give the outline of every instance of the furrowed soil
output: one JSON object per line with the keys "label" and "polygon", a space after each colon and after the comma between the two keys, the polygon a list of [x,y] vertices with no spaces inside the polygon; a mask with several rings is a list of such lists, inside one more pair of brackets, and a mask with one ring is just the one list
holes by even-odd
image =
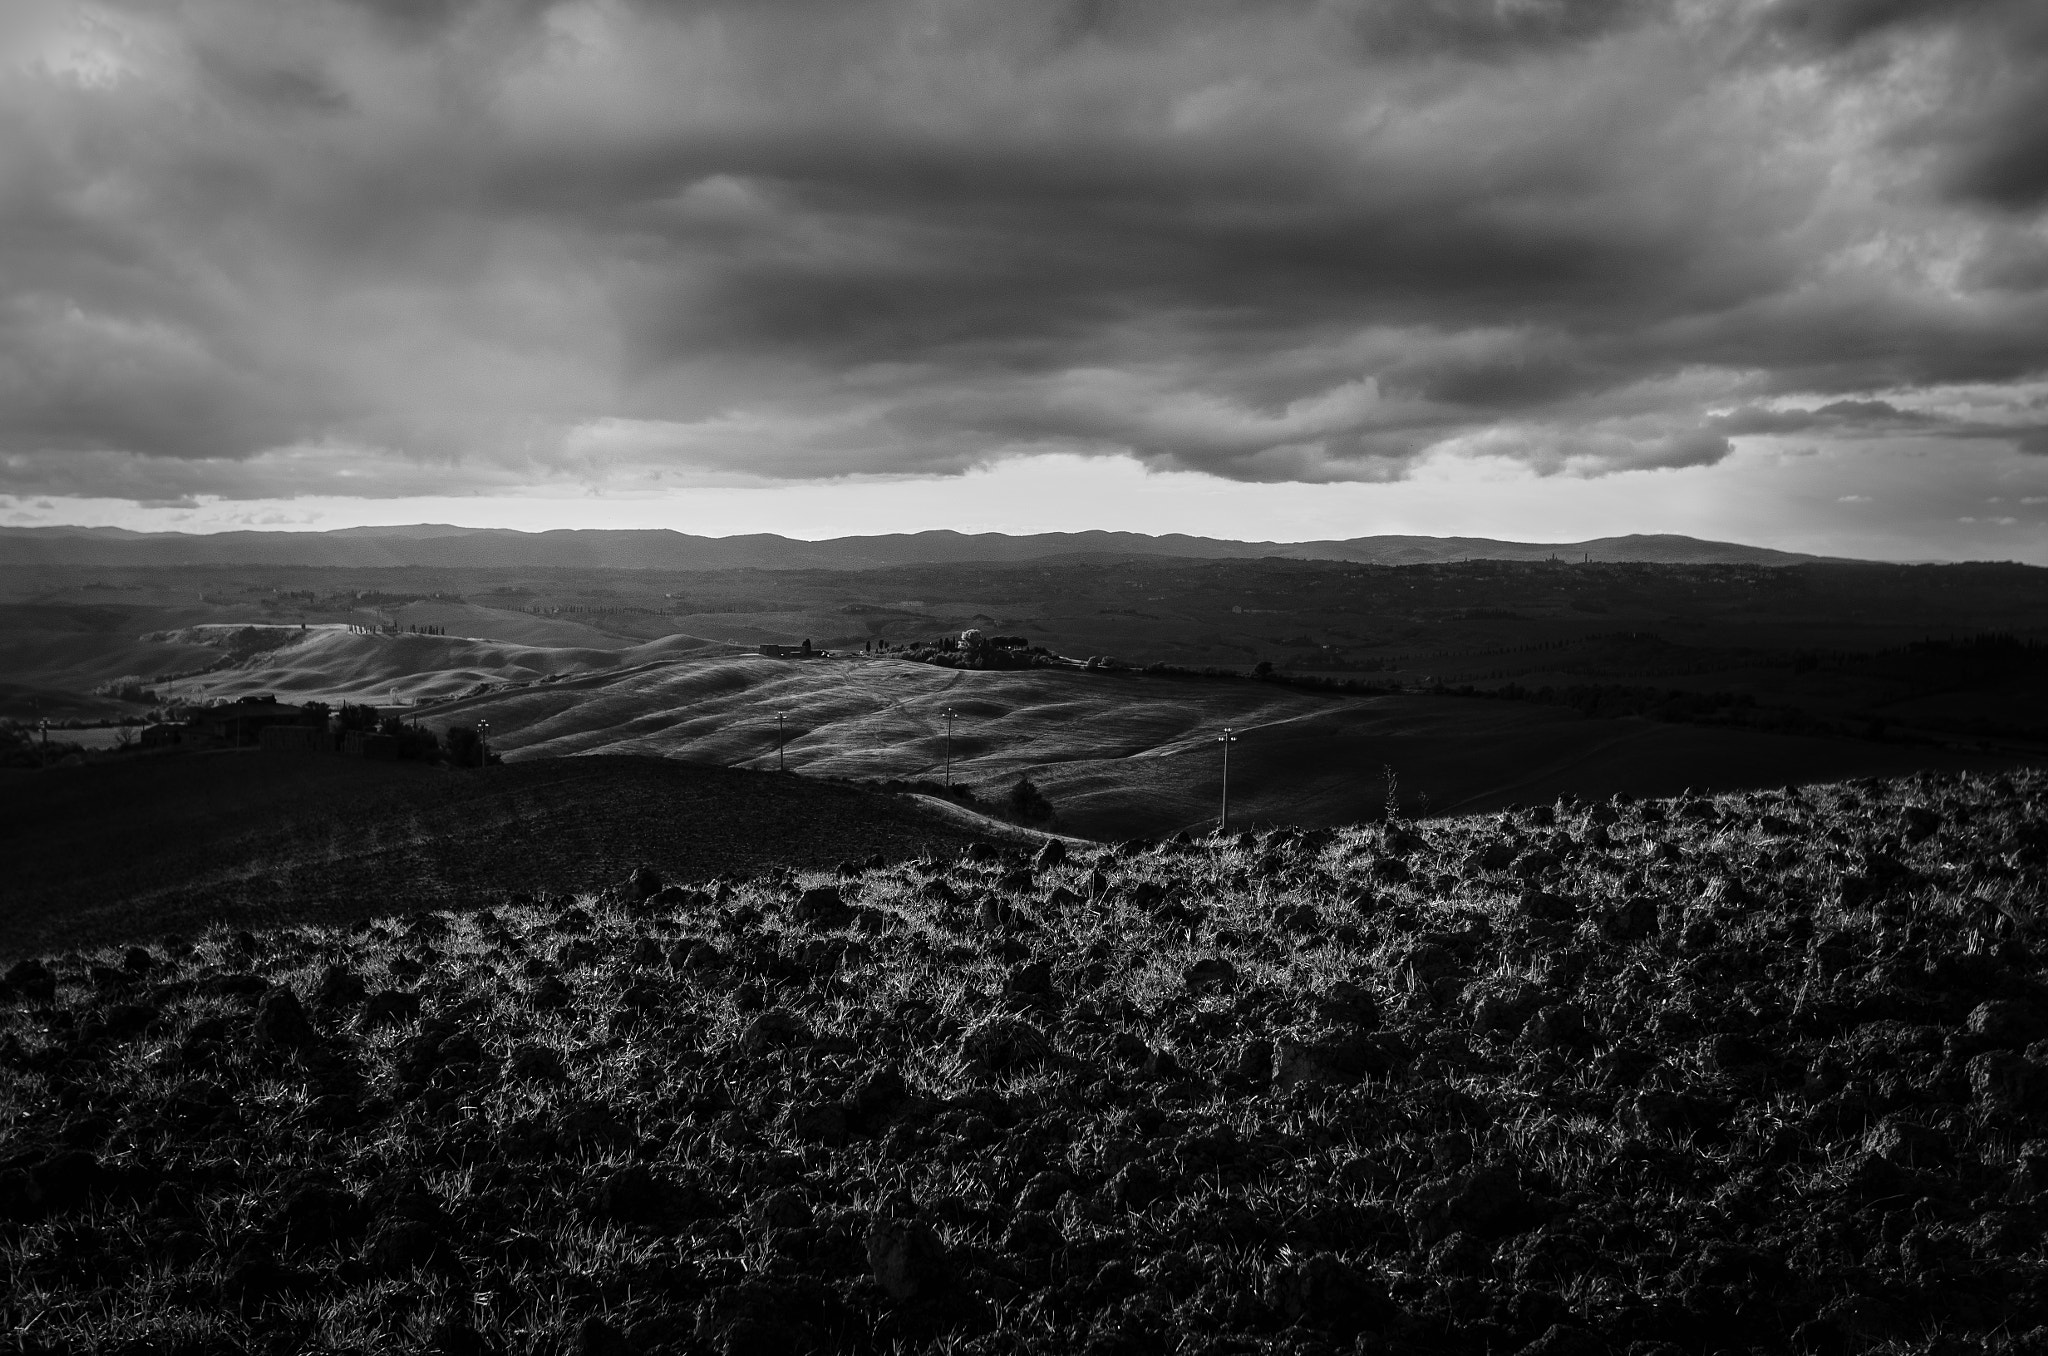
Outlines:
{"label": "furrowed soil", "polygon": [[1043,851],[979,848],[829,874],[786,870],[689,889],[639,873],[593,894],[336,926],[302,924],[16,963],[0,991],[0,1242],[8,1325],[23,1350],[593,1352],[1410,1352],[2029,1351],[2048,1345],[2048,992],[2043,975],[2048,776],[2038,772],[1863,782],[1676,801],[1560,803],[1508,815]]}
{"label": "furrowed soil", "polygon": [[0,849],[6,852],[8,881],[0,902],[0,959],[66,946],[110,944],[224,922],[240,927],[293,922],[346,923],[402,909],[479,907],[518,892],[546,895],[597,888],[624,864],[649,863],[683,881],[756,873],[777,865],[827,870],[846,860],[901,859],[930,849],[952,851],[988,835],[927,812],[910,799],[801,779],[623,755],[532,761],[480,771],[329,756],[278,758],[248,750],[137,756],[45,770],[0,771]]}

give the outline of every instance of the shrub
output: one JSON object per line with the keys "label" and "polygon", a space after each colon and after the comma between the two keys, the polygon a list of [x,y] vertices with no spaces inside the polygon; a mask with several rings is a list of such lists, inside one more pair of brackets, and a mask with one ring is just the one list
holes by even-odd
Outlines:
{"label": "shrub", "polygon": [[[448,761],[458,767],[476,767],[484,765],[483,743],[474,727],[467,725],[450,725],[444,730],[443,741]],[[499,755],[492,753],[488,759],[490,765],[499,765],[502,761]]]}
{"label": "shrub", "polygon": [[139,704],[155,704],[158,698],[155,691],[145,685],[144,680],[138,676],[124,676],[97,685],[93,690],[94,695]]}
{"label": "shrub", "polygon": [[[441,746],[431,731],[409,725],[401,718],[394,715],[384,720],[378,732],[395,740],[398,759],[431,762],[439,762],[442,756]],[[472,729],[471,738],[475,737]]]}
{"label": "shrub", "polygon": [[367,732],[377,730],[379,722],[375,707],[344,702],[341,706],[337,718],[338,727],[344,732],[358,730]]}
{"label": "shrub", "polygon": [[1028,777],[1020,775],[1007,794],[1005,805],[1011,817],[1025,823],[1039,823],[1052,819],[1054,811],[1051,803]]}

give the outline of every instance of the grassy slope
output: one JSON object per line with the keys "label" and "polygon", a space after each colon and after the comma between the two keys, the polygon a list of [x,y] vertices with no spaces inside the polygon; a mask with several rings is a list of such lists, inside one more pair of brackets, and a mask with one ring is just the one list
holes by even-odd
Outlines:
{"label": "grassy slope", "polygon": [[1634,720],[1587,720],[1559,707],[1418,696],[1339,698],[1262,684],[1059,671],[963,672],[887,659],[799,662],[741,657],[694,660],[591,683],[573,691],[536,689],[469,700],[425,717],[430,725],[485,717],[508,757],[628,751],[757,768],[775,766],[776,711],[787,712],[787,764],[811,774],[853,777],[931,777],[943,766],[946,707],[960,712],[953,744],[956,776],[992,792],[1025,773],[1045,788],[1071,831],[1097,838],[1158,836],[1214,815],[1221,772],[1214,736],[1227,724],[1245,733],[1233,752],[1233,804],[1245,823],[1335,824],[1379,815],[1389,765],[1409,808],[1480,810],[1559,795],[1673,794],[1689,786],[1728,789],[1934,768],[1995,768],[2001,760],[1916,747],[1798,738]]}
{"label": "grassy slope", "polygon": [[634,645],[615,640],[607,646],[535,644],[451,635],[361,635],[342,630],[313,631],[240,667],[181,682],[180,694],[194,700],[231,699],[254,693],[273,694],[289,702],[315,699],[386,704],[394,697],[405,704],[449,700],[480,684],[525,683],[585,676],[661,663],[720,647],[692,636],[676,635]]}
{"label": "grassy slope", "polygon": [[451,637],[481,638],[523,646],[596,650],[627,648],[634,641],[569,617],[535,615],[528,612],[469,602],[422,600],[386,610],[398,626],[443,626]]}
{"label": "grassy slope", "polygon": [[814,782],[624,756],[519,763],[482,774],[333,757],[293,760],[226,753],[150,756],[37,772],[0,773],[0,847],[8,856],[9,883],[0,910],[0,955],[192,931],[217,918],[245,925],[282,921],[347,921],[398,908],[477,907],[515,892],[591,889],[644,862],[684,881],[756,872],[783,861],[806,869],[960,845],[981,835],[897,799]]}
{"label": "grassy slope", "polygon": [[[405,700],[451,696],[480,681],[529,680],[547,674],[600,670],[698,651],[714,643],[683,634],[644,643],[575,621],[471,604],[427,601],[392,610],[399,625],[443,625],[449,636],[374,637],[333,630],[315,630],[244,666],[180,680],[175,691],[183,699],[231,698],[252,691],[331,699],[386,700],[394,686]],[[220,647],[195,642],[194,626],[295,626],[248,606],[193,607],[189,602],[176,606],[83,604],[50,606],[0,605],[0,715],[27,720],[38,714],[75,717],[136,715],[142,708],[85,696],[92,686],[114,678],[201,671],[224,658]],[[356,620],[371,623],[375,614],[365,610]]]}
{"label": "grassy slope", "polygon": [[11,1148],[0,1172],[0,1240],[16,1319],[51,1347],[515,1351],[1480,1352],[1810,1350],[2012,1350],[2048,1319],[2039,1239],[2048,1216],[2048,1046],[2039,903],[2048,856],[2048,776],[1847,786],[1590,815],[1206,840],[1043,867],[935,857],[840,882],[866,914],[808,921],[794,903],[817,876],[768,876],[726,893],[415,917],[366,928],[297,927],[18,971],[0,1017],[0,1108]]}
{"label": "grassy slope", "polygon": [[20,720],[118,717],[138,712],[142,708],[89,695],[93,687],[113,679],[200,668],[220,658],[220,651],[200,644],[142,642],[139,637],[155,626],[183,624],[200,616],[190,610],[94,605],[36,607],[0,604],[0,715]]}

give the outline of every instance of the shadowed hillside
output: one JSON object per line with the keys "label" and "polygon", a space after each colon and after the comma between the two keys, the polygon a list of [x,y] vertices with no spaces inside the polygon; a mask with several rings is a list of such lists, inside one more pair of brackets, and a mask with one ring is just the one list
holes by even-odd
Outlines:
{"label": "shadowed hillside", "polygon": [[1246,823],[1333,824],[1380,816],[1390,766],[1409,810],[1482,810],[1559,795],[1672,794],[1688,787],[1736,788],[1935,767],[2000,767],[2012,760],[1944,750],[1672,725],[1646,720],[1592,720],[1560,708],[1410,694],[1370,697],[1324,695],[1277,685],[1123,673],[958,671],[893,660],[793,662],[744,655],[662,665],[564,690],[538,688],[478,697],[423,714],[428,725],[488,718],[496,744],[510,759],[604,752],[660,755],[722,765],[775,767],[778,711],[785,713],[786,765],[812,775],[863,778],[937,777],[943,768],[947,706],[955,710],[954,777],[993,793],[1026,774],[1048,794],[1069,831],[1100,838],[1153,836],[1208,821],[1217,812],[1221,757],[1213,740],[1226,724],[1242,732],[1233,752],[1233,812]]}
{"label": "shadowed hillside", "polygon": [[[1603,689],[1624,702],[1664,702],[1673,688],[1755,708],[1756,719],[1799,727],[1928,722],[1964,734],[2029,737],[2038,732],[2018,694],[2041,680],[2042,662],[2005,663],[1985,643],[2048,650],[2048,570],[1996,565],[1913,567],[1848,564],[1635,564],[1498,561],[1390,566],[1327,561],[1127,555],[843,569],[639,569],[215,566],[109,568],[0,566],[0,715],[28,719],[95,700],[93,690],[119,677],[207,692],[289,680],[295,692],[344,687],[365,661],[384,671],[487,669],[504,649],[505,678],[632,662],[624,653],[660,640],[677,648],[801,643],[841,650],[903,652],[974,628],[1067,656],[1243,672],[1263,663],[1282,673],[1412,687],[1438,683],[1487,689]],[[320,655],[301,656],[273,679],[270,660],[215,642],[250,631],[278,637],[303,625],[313,632],[427,628],[488,645],[474,657],[428,646],[369,658],[338,647],[323,681]],[[527,654],[539,648],[574,652],[556,661]]]}
{"label": "shadowed hillside", "polygon": [[808,781],[621,756],[539,761],[476,772],[328,757],[278,761],[252,752],[154,756],[42,771],[0,773],[0,848],[7,856],[8,885],[0,901],[0,954],[195,930],[216,919],[243,926],[283,921],[348,922],[398,908],[476,908],[515,893],[592,890],[643,862],[683,882],[785,867],[808,870],[959,846],[989,835],[922,809],[912,800]]}

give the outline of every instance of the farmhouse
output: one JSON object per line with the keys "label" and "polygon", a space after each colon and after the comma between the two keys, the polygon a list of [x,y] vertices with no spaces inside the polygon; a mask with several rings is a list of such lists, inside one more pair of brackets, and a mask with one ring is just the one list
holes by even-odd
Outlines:
{"label": "farmhouse", "polygon": [[166,747],[183,743],[186,730],[181,724],[168,721],[161,721],[143,726],[138,737],[138,742],[141,748],[153,748]]}
{"label": "farmhouse", "polygon": [[257,743],[262,752],[268,755],[297,756],[328,752],[331,748],[331,741],[327,731],[321,727],[296,723],[266,725],[259,731]]}
{"label": "farmhouse", "polygon": [[398,740],[390,735],[371,730],[350,730],[343,733],[342,751],[345,755],[377,761],[395,761],[399,755]]}
{"label": "farmhouse", "polygon": [[268,727],[297,724],[302,718],[302,708],[264,699],[196,709],[189,719],[190,728],[202,738],[213,739],[237,745],[252,745],[259,741],[261,731]]}

